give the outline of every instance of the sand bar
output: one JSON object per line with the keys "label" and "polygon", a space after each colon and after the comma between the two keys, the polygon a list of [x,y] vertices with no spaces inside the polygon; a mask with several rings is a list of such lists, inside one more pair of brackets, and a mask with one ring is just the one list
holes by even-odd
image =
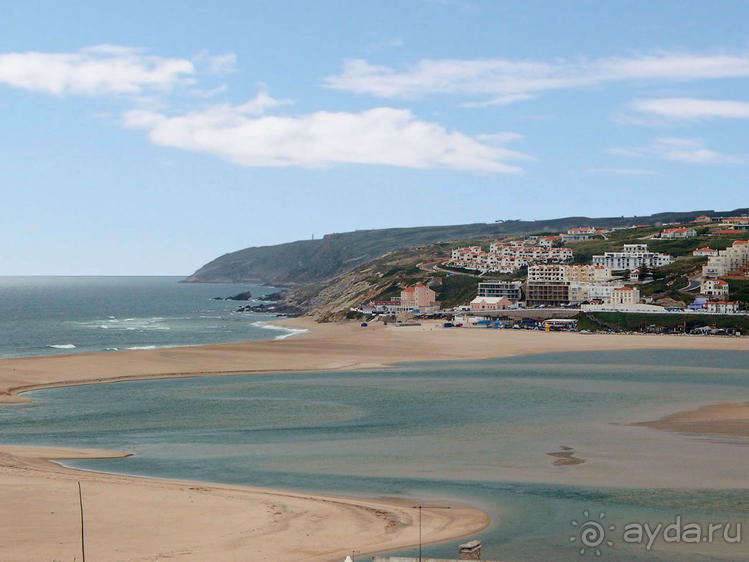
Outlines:
{"label": "sand bar", "polygon": [[[48,459],[119,457],[127,453],[97,450],[0,446],[0,540],[2,561],[54,560],[81,560],[79,503],[77,482],[81,481],[84,503],[87,558],[93,560],[205,560],[220,561],[251,560],[284,561],[299,560],[314,561],[343,560],[355,547],[361,554],[403,547],[417,542],[416,513],[412,501],[384,499],[359,499],[286,492],[245,487],[149,478],[140,478],[71,470],[53,463]],[[483,511],[454,504],[451,510],[424,510],[422,523],[425,542],[441,541],[479,531],[488,525],[490,519]]]}
{"label": "sand bar", "polygon": [[709,405],[693,410],[678,412],[655,421],[641,422],[633,425],[638,425],[663,430],[683,433],[728,435],[749,437],[749,402],[735,404],[721,404]]}
{"label": "sand bar", "polygon": [[727,350],[749,350],[749,338],[700,336],[593,334],[507,330],[442,328],[434,321],[415,327],[384,326],[375,324],[363,329],[355,322],[319,324],[304,318],[285,320],[288,326],[307,328],[308,332],[289,339],[216,344],[191,347],[0,359],[0,400],[8,403],[28,400],[18,395],[22,392],[47,387],[141,379],[222,374],[346,370],[381,368],[397,362],[483,359],[551,352],[648,349]]}

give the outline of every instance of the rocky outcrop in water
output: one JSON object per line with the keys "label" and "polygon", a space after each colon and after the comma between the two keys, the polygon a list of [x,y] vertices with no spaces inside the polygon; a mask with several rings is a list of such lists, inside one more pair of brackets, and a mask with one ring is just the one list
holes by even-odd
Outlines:
{"label": "rocky outcrop in water", "polygon": [[281,315],[285,316],[294,317],[299,316],[303,314],[303,310],[296,306],[284,303],[276,303],[272,304],[248,305],[240,307],[235,311],[240,312],[249,312]]}
{"label": "rocky outcrop in water", "polygon": [[276,302],[283,301],[287,296],[289,291],[280,291],[272,293],[258,297],[258,300],[270,302]]}

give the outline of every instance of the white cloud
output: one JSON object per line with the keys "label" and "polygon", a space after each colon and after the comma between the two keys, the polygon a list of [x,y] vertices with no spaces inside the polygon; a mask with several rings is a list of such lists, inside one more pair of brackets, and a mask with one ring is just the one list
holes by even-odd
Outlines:
{"label": "white cloud", "polygon": [[711,100],[688,98],[663,98],[659,99],[638,100],[630,104],[633,110],[657,115],[662,117],[678,119],[736,118],[749,118],[749,103],[731,100]]}
{"label": "white cloud", "polygon": [[682,81],[749,76],[749,55],[704,55],[658,53],[649,55],[613,58],[544,61],[500,59],[423,59],[410,67],[400,70],[388,66],[374,65],[362,59],[345,60],[341,74],[325,78],[324,85],[329,88],[369,94],[382,98],[415,97],[431,94],[459,94],[471,96],[490,96],[499,103],[521,100],[541,91],[590,86],[606,82],[631,80]]}
{"label": "white cloud", "polygon": [[127,127],[145,129],[154,144],[213,154],[242,166],[289,166],[318,167],[342,163],[373,164],[423,169],[442,168],[503,173],[520,173],[521,169],[505,162],[515,160],[529,160],[527,155],[483,142],[479,139],[456,131],[448,131],[438,124],[417,120],[409,110],[380,107],[358,113],[328,112],[323,111],[299,116],[259,116],[264,110],[284,103],[261,92],[255,99],[238,106],[221,105],[200,111],[172,117],[159,113],[144,111],[132,111],[125,114],[123,122]]}
{"label": "white cloud", "polygon": [[191,60],[202,70],[210,74],[222,74],[234,72],[237,68],[237,58],[235,53],[230,52],[216,55],[212,55],[206,50],[200,50]]}
{"label": "white cloud", "polygon": [[585,170],[585,173],[597,175],[621,175],[625,176],[638,175],[655,175],[656,172],[647,169],[625,168],[597,168]]}
{"label": "white cloud", "polygon": [[520,101],[537,98],[535,95],[527,94],[509,94],[490,99],[476,102],[465,102],[461,104],[461,107],[470,108],[475,108],[495,106],[504,106]]}
{"label": "white cloud", "polygon": [[737,155],[730,155],[721,153],[708,149],[701,139],[690,138],[662,137],[656,139],[649,145],[645,147],[629,148],[615,148],[607,151],[613,154],[630,157],[654,157],[670,161],[704,164],[732,163],[737,164],[746,162],[746,157]]}
{"label": "white cloud", "polygon": [[190,82],[190,77],[194,72],[193,64],[189,60],[158,57],[145,54],[140,50],[129,47],[110,45],[99,45],[70,53],[48,53],[34,52],[0,53],[0,84],[57,95],[74,94],[86,95],[119,94],[137,95],[147,91],[168,89],[176,84]]}
{"label": "white cloud", "polygon": [[483,142],[492,143],[503,144],[517,140],[523,139],[525,135],[510,131],[505,131],[489,134],[478,134],[475,138]]}

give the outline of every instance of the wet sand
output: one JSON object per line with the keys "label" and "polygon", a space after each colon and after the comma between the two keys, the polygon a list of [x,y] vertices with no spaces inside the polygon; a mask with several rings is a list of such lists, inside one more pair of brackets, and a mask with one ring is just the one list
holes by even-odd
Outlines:
{"label": "wet sand", "polygon": [[705,406],[694,410],[678,412],[655,421],[649,421],[632,424],[668,431],[693,434],[711,434],[749,437],[749,402],[737,404],[718,404]]}

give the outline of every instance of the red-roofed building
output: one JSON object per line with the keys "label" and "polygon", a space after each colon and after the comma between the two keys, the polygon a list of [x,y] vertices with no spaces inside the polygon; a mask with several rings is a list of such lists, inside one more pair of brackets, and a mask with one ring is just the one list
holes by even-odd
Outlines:
{"label": "red-roofed building", "polygon": [[696,236],[696,231],[694,228],[683,227],[679,228],[670,228],[663,230],[660,234],[660,238],[669,239],[688,238]]}
{"label": "red-roofed building", "polygon": [[693,256],[718,256],[718,250],[707,247],[701,247],[703,248],[698,248],[693,251]]}
{"label": "red-roofed building", "polygon": [[729,285],[725,280],[708,278],[702,281],[700,292],[705,295],[713,297],[727,297],[729,294]]}
{"label": "red-roofed building", "polygon": [[640,300],[640,293],[638,289],[631,287],[619,287],[621,288],[613,289],[611,297],[610,304],[621,305],[638,304]]}
{"label": "red-roofed building", "polygon": [[715,301],[706,303],[706,308],[707,312],[722,314],[728,314],[737,313],[739,310],[738,303],[734,302],[720,301]]}
{"label": "red-roofed building", "polygon": [[428,312],[435,307],[436,299],[436,293],[431,289],[422,284],[422,282],[401,291],[401,299],[400,303],[402,308],[417,310],[421,312]]}
{"label": "red-roofed building", "polygon": [[695,218],[693,222],[696,223],[710,223],[712,222],[712,218],[708,216],[703,215]]}

